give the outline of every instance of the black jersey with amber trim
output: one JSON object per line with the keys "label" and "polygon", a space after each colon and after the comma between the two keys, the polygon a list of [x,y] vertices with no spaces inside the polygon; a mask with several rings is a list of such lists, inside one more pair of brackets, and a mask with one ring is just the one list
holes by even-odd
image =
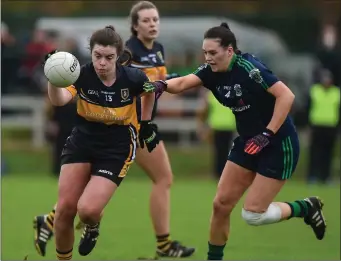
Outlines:
{"label": "black jersey with amber trim", "polygon": [[137,105],[136,101],[138,96],[143,92],[143,85],[148,79],[144,72],[140,70],[119,65],[117,65],[116,74],[116,81],[112,86],[108,87],[104,85],[97,75],[92,62],[81,67],[81,72],[79,77],[75,84],[66,88],[74,96],[78,95],[77,106],[77,116],[76,127],[80,132],[96,136],[106,134],[115,136],[121,132],[127,134],[127,130],[131,127],[136,130],[138,126]]}
{"label": "black jersey with amber trim", "polygon": [[126,43],[126,47],[130,50],[133,56],[132,58],[131,67],[143,70],[151,81],[162,80],[166,80],[167,70],[165,66],[164,55],[165,57],[163,46],[159,42],[155,41],[153,45],[152,49],[147,49],[144,45],[136,36],[132,36]]}
{"label": "black jersey with amber trim", "polygon": [[[130,65],[133,68],[139,69],[145,72],[148,77],[150,81],[165,80],[167,75],[167,71],[164,58],[165,57],[163,45],[156,41],[155,41],[153,45],[152,49],[146,48],[142,42],[135,36],[131,36],[129,40],[126,42],[126,46],[132,54],[132,61]],[[157,101],[155,101],[152,116],[152,120],[155,117],[157,108]],[[138,105],[140,109],[140,99],[138,99]],[[138,112],[139,116],[140,118],[140,112]]]}

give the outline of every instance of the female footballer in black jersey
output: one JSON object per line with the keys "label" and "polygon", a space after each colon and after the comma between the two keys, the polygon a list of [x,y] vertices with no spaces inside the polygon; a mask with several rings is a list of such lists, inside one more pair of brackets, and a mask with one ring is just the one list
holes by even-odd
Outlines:
{"label": "female footballer in black jersey", "polygon": [[95,245],[98,235],[99,224],[103,210],[126,175],[130,166],[135,158],[138,134],[141,143],[145,144],[150,152],[158,145],[158,138],[157,133],[150,121],[155,98],[153,94],[147,94],[142,98],[141,119],[141,126],[138,133],[137,97],[143,94],[143,83],[148,80],[147,76],[140,70],[123,66],[117,63],[119,56],[123,54],[124,48],[122,39],[112,26],[108,26],[93,33],[90,39],[90,47],[92,62],[82,66],[80,76],[74,85],[66,88],[57,88],[48,83],[48,92],[51,103],[56,106],[62,106],[68,103],[77,95],[77,119],[75,127],[66,142],[62,155],[62,163],[59,181],[58,201],[53,224],[58,260],[68,260],[72,258],[72,252],[74,241],[74,233],[73,222],[77,213],[86,227],[79,246],[79,253],[86,256]]}
{"label": "female footballer in black jersey", "polygon": [[[169,256],[186,257],[191,256],[196,249],[185,246],[176,240],[172,240],[170,236],[170,189],[172,182],[173,176],[167,152],[165,148],[164,144],[161,140],[158,146],[151,153],[146,149],[138,147],[136,153],[136,162],[148,175],[153,183],[150,199],[150,213],[156,237],[157,245],[156,256]],[[131,58],[131,67],[140,69],[146,74],[151,81],[168,78],[167,71],[164,60],[164,50],[162,45],[154,40],[158,37],[159,31],[159,14],[156,6],[152,3],[148,1],[140,1],[131,8],[130,15],[132,37],[126,43],[126,47],[131,51],[132,57],[127,52],[119,58],[126,64],[130,64],[130,62],[125,60],[125,56]],[[34,220],[35,236],[35,246],[39,254],[44,256],[46,251],[46,244],[53,234],[53,225],[56,206],[48,215],[36,216]],[[90,253],[95,245],[91,243],[87,249],[86,253]],[[154,106],[151,120],[154,119],[156,111],[156,103]],[[77,224],[77,228],[82,228],[81,224]],[[89,236],[88,241],[93,240]],[[138,128],[143,125],[138,124]],[[139,104],[139,99],[136,104]]]}
{"label": "female footballer in black jersey", "polygon": [[[173,180],[173,176],[167,152],[163,140],[159,144],[150,154],[146,149],[138,148],[136,155],[136,162],[148,175],[153,182],[152,189],[150,196],[150,214],[156,236],[157,244],[156,255],[161,257],[166,256],[186,257],[190,256],[194,253],[195,249],[190,247],[186,247],[179,242],[170,238],[170,188]],[[140,1],[131,8],[130,15],[131,31],[132,35],[126,43],[126,47],[131,51],[132,55],[131,67],[140,69],[146,73],[150,81],[163,80],[167,79],[167,71],[164,59],[165,55],[163,46],[156,39],[159,33],[159,14],[156,6],[152,3],[148,1]],[[156,112],[157,105],[155,102],[152,119],[154,119]]]}
{"label": "female footballer in black jersey", "polygon": [[145,83],[145,91],[156,92],[156,98],[164,91],[171,93],[179,93],[187,89],[203,86],[209,89],[220,103],[232,110],[235,116],[239,135],[235,140],[219,182],[216,195],[213,204],[213,211],[210,228],[208,260],[222,260],[224,248],[228,239],[230,226],[230,214],[244,193],[248,189],[241,214],[243,219],[250,225],[256,226],[275,223],[295,217],[304,219],[305,223],[311,226],[318,240],[323,239],[326,228],[326,224],[322,211],[323,204],[318,197],[310,197],[292,202],[273,202],[276,196],[295,170],[299,155],[299,142],[296,130],[289,113],[294,100],[294,95],[289,88],[274,75],[262,62],[252,55],[240,52],[237,47],[235,36],[226,23],[206,31],[203,42],[203,49],[205,57],[207,63],[201,66],[192,74],[171,80]]}

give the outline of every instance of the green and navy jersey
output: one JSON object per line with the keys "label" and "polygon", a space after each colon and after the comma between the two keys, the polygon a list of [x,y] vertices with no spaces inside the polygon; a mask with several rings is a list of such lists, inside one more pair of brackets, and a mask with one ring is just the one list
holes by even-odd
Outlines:
{"label": "green and navy jersey", "polygon": [[[213,72],[209,64],[204,64],[197,69],[194,74],[201,79],[205,87],[211,90],[216,99],[223,105],[230,108],[234,113],[236,120],[237,131],[241,137],[247,139],[262,132],[268,125],[273,115],[275,103],[275,97],[266,90],[280,80],[262,63],[262,62],[252,55],[247,53],[241,54],[235,54],[232,59],[230,66],[226,72]],[[289,115],[275,136],[286,136],[294,131],[295,133],[295,127]]]}

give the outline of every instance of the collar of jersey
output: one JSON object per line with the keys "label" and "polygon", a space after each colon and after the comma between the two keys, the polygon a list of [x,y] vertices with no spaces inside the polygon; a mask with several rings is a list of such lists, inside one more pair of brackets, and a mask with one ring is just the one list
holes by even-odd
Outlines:
{"label": "collar of jersey", "polygon": [[[123,66],[121,64],[117,63],[116,64],[116,80],[115,82],[111,87],[114,85],[115,85],[115,84],[120,77],[121,77],[122,73]],[[91,61],[91,65],[93,73],[94,73],[100,82],[102,82],[103,86],[104,85],[103,83],[96,73],[95,70],[93,63]]]}
{"label": "collar of jersey", "polygon": [[152,49],[148,49],[144,44],[137,36],[133,36],[134,39],[135,37],[135,41],[137,41],[139,45],[147,51],[149,52],[153,50],[154,48],[155,41],[154,41]]}
{"label": "collar of jersey", "polygon": [[237,55],[234,53],[232,57],[231,61],[227,70],[230,71],[231,71],[235,62],[237,58]]}

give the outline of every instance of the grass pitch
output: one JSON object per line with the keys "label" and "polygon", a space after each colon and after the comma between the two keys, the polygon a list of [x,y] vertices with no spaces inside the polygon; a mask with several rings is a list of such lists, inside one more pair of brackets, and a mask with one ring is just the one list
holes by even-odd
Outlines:
{"label": "grass pitch", "polygon": [[[303,220],[295,219],[278,224],[260,227],[251,227],[245,224],[241,217],[241,211],[242,203],[238,205],[233,213],[231,224],[231,236],[225,251],[225,259],[237,260],[340,260],[340,196],[338,186],[332,187],[307,186],[297,181],[292,181],[287,184],[276,200],[290,201],[312,195],[318,195],[325,200],[325,214],[328,224],[328,229],[325,239],[321,241],[316,240],[312,230],[304,224]],[[106,210],[101,229],[101,233],[97,246],[88,257],[80,257],[77,252],[77,246],[80,234],[76,233],[76,239],[74,249],[74,260],[133,260],[141,256],[153,256],[155,241],[149,216],[148,207],[150,184],[149,180],[145,178],[134,178],[130,172],[128,178],[124,181]],[[47,256],[43,258],[37,255],[33,246],[33,238],[32,219],[34,215],[49,212],[56,200],[56,193],[57,183],[55,179],[47,177],[35,178],[14,175],[10,175],[2,179],[2,260],[21,260],[28,254],[28,260],[55,260],[54,241],[49,242]],[[215,192],[216,182],[211,180],[190,180],[176,179],[172,192],[172,210],[171,223],[172,237],[190,245],[197,247],[197,251],[191,259],[196,260],[202,260],[206,258],[209,223],[212,202]]]}

